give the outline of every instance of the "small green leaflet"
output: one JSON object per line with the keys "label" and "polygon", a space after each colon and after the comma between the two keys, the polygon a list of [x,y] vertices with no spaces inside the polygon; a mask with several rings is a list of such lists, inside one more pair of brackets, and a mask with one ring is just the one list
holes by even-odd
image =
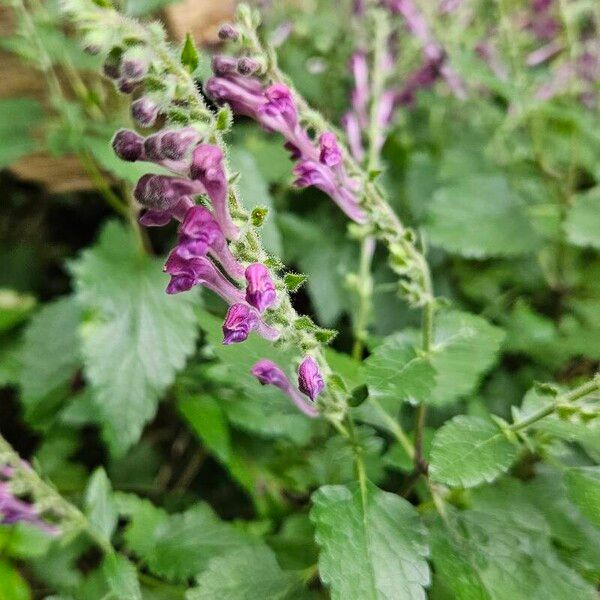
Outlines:
{"label": "small green leaflet", "polygon": [[187,68],[190,73],[194,73],[199,63],[199,55],[193,39],[188,32],[182,49],[180,58],[181,60],[181,64]]}
{"label": "small green leaflet", "polygon": [[193,310],[194,293],[169,297],[164,291],[167,279],[162,272],[162,261],[150,257],[139,250],[131,233],[119,223],[110,222],[103,230],[96,245],[82,253],[81,257],[70,265],[75,280],[76,296],[87,317],[81,330],[85,375],[92,388],[93,399],[98,409],[103,436],[113,454],[120,455],[139,439],[144,424],[153,417],[160,396],[172,382],[177,371],[183,368],[186,359],[193,351],[198,331]]}
{"label": "small green leaflet", "polygon": [[30,424],[40,427],[48,426],[55,414],[60,408],[70,392],[70,383],[81,362],[78,331],[81,317],[81,309],[73,297],[64,297],[47,304],[35,315],[27,327],[21,357],[22,364],[19,378],[26,419]]}
{"label": "small green leaflet", "polygon": [[427,562],[428,548],[425,529],[414,507],[401,497],[381,490],[368,481],[363,498],[359,485],[345,486],[324,486],[313,494],[311,516],[316,528],[316,540],[321,549],[319,560],[319,570],[322,581],[330,587],[332,600],[424,600],[426,596],[424,588],[430,584],[430,574]]}
{"label": "small green leaflet", "polygon": [[106,541],[109,542],[116,527],[118,516],[116,507],[112,498],[112,491],[111,484],[104,470],[105,469],[99,468],[94,473],[90,479],[86,492],[85,499],[86,514],[91,527],[95,533]]}
{"label": "small green leaflet", "polygon": [[309,598],[309,593],[303,589],[302,580],[299,573],[283,571],[278,564],[273,552],[265,546],[258,546],[254,548],[242,548],[210,561],[207,568],[197,579],[198,587],[187,592],[186,600],[213,600],[221,598],[225,600],[254,600],[262,598],[270,600],[300,600]]}
{"label": "small green leaflet", "polygon": [[427,228],[432,242],[448,251],[469,258],[481,258],[499,256],[512,256],[531,252],[537,247],[538,241],[534,230],[531,225],[521,199],[509,186],[503,176],[471,175],[437,190],[429,207]]}
{"label": "small green leaflet", "polygon": [[570,208],[564,225],[568,240],[573,244],[577,246],[600,248],[600,187],[596,187],[583,194],[577,195],[573,204]]}
{"label": "small green leaflet", "polygon": [[568,469],[565,473],[565,481],[569,498],[576,504],[581,511],[596,527],[600,528],[600,466],[590,466],[588,467],[577,467]]}
{"label": "small green leaflet", "polygon": [[445,423],[434,435],[430,458],[430,475],[433,480],[457,487],[473,487],[485,481],[490,482],[509,469],[517,455],[517,447],[509,442],[499,428],[491,421],[475,416],[460,415]]}

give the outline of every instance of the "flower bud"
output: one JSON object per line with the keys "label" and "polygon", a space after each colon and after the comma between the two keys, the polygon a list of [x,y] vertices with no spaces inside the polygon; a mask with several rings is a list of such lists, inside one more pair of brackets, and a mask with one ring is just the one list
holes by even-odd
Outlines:
{"label": "flower bud", "polygon": [[324,132],[319,138],[320,155],[319,158],[320,162],[330,167],[336,166],[342,162],[342,153],[337,143],[336,136],[330,132]]}
{"label": "flower bud", "polygon": [[165,160],[172,160],[176,161],[184,159],[191,147],[198,143],[201,137],[199,132],[195,129],[190,127],[179,129],[165,130],[149,136],[145,141],[144,146],[147,159],[158,162]]}
{"label": "flower bud", "polygon": [[241,57],[237,63],[237,70],[240,75],[245,76],[249,76],[261,70],[261,63],[257,60],[250,57]]}
{"label": "flower bud", "polygon": [[314,401],[324,388],[325,385],[318,365],[314,358],[307,356],[302,362],[299,367],[298,374],[298,386],[301,392]]}
{"label": "flower bud", "polygon": [[155,124],[158,114],[158,106],[154,101],[147,97],[142,97],[131,104],[131,113],[132,117],[138,126],[145,128],[146,127],[151,127]]}
{"label": "flower bud", "polygon": [[215,74],[220,76],[229,74],[235,72],[237,68],[238,63],[235,58],[229,56],[221,55],[215,55],[212,59],[212,69]]}
{"label": "flower bud", "polygon": [[218,36],[220,40],[225,41],[236,41],[239,37],[239,33],[237,29],[232,25],[228,23],[224,23],[226,24],[221,25],[218,31]]}
{"label": "flower bud", "polygon": [[246,294],[246,301],[261,313],[276,302],[276,294],[274,285],[267,268],[262,263],[255,263],[248,266],[245,273],[247,283]]}
{"label": "flower bud", "polygon": [[134,162],[141,159],[144,153],[144,142],[143,138],[133,131],[124,129],[120,129],[115,135],[112,142],[112,147],[116,155],[123,160],[130,162]]}
{"label": "flower bud", "polygon": [[141,177],[136,186],[134,192],[134,196],[138,202],[147,208],[163,211],[168,210],[180,201],[183,197],[191,195],[198,192],[198,190],[191,181],[174,177],[159,175],[148,174]]}
{"label": "flower bud", "polygon": [[127,94],[131,94],[139,85],[139,80],[135,80],[124,78],[118,79],[117,86],[120,92]]}

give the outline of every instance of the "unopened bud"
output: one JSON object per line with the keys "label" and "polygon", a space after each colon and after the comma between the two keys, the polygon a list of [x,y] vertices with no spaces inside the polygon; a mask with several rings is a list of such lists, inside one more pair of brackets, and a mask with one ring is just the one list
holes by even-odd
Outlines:
{"label": "unopened bud", "polygon": [[140,127],[152,127],[156,121],[158,114],[158,107],[154,101],[147,97],[142,97],[132,103],[131,108],[131,116]]}
{"label": "unopened bud", "polygon": [[225,23],[219,28],[218,32],[218,36],[220,40],[225,41],[236,41],[239,37],[239,33],[235,27],[228,23]]}
{"label": "unopened bud", "polygon": [[221,55],[215,55],[212,59],[212,68],[213,72],[217,75],[223,75],[230,74],[236,72],[237,67],[238,63],[235,58],[229,56]]}
{"label": "unopened bud", "polygon": [[261,63],[255,59],[248,57],[241,57],[237,63],[237,71],[243,76],[249,76],[261,70]]}
{"label": "unopened bud", "polygon": [[117,132],[113,139],[112,146],[116,155],[123,160],[130,162],[134,162],[140,159],[144,150],[144,142],[143,138],[133,131],[122,129]]}

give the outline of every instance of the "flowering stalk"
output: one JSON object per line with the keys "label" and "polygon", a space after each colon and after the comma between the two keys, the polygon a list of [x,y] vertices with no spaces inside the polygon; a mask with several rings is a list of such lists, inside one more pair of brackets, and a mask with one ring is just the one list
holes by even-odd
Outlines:
{"label": "flowering stalk", "polygon": [[[230,305],[223,327],[225,344],[242,342],[253,329],[266,338],[297,350],[298,360],[309,355],[316,361],[324,386],[317,403],[318,411],[338,427],[347,410],[346,391],[341,378],[333,373],[323,355],[322,344],[332,339],[332,332],[320,329],[308,319],[299,317],[293,308],[284,280],[276,271],[281,267],[263,248],[257,230],[260,225],[243,207],[227,175],[222,133],[227,127],[227,110],[221,110],[217,116],[208,110],[190,73],[168,46],[163,29],[157,24],[145,26],[108,8],[101,8],[88,0],[67,0],[64,9],[82,33],[85,45],[103,53],[111,63],[109,73],[122,91],[152,98],[170,127],[143,139],[134,132],[119,132],[114,141],[115,152],[125,160],[149,160],[168,168],[174,175],[147,175],[137,184],[136,197],[145,209],[140,220],[146,226],[161,226],[174,219],[180,222],[179,241],[164,267],[171,277],[168,292],[177,293],[198,284],[204,285],[220,295]],[[269,92],[262,115],[269,127],[282,128],[308,151],[308,140],[295,128],[288,100],[276,87]],[[324,139],[317,154],[309,154],[318,175],[346,178],[339,165],[331,165],[335,150]],[[254,111],[260,108],[256,103],[262,93],[248,84],[244,93]],[[123,60],[140,62],[137,66],[129,64],[124,73]],[[205,198],[207,206],[196,204],[197,196]],[[342,194],[339,199],[342,204],[351,199]],[[225,38],[234,39],[237,33],[233,30]],[[299,176],[313,177],[310,173],[302,172]]]}

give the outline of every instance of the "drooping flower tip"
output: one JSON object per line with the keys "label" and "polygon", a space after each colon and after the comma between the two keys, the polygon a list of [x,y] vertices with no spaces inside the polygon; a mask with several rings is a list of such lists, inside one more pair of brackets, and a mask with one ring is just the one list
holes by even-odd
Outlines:
{"label": "drooping flower tip", "polygon": [[284,373],[276,364],[271,361],[266,359],[262,359],[253,366],[251,370],[251,374],[258,379],[261,385],[274,385],[282,389],[286,388],[289,384],[289,381]]}
{"label": "drooping flower tip", "polygon": [[144,153],[144,142],[143,138],[133,131],[124,129],[120,129],[115,135],[112,142],[112,147],[116,155],[123,160],[130,162],[134,162],[141,159]]}
{"label": "drooping flower tip", "polygon": [[274,284],[267,268],[262,263],[253,263],[246,268],[245,277],[247,282],[246,293],[246,301],[261,313],[275,303],[277,299]]}
{"label": "drooping flower tip", "polygon": [[187,259],[197,256],[204,256],[215,242],[223,235],[217,223],[212,215],[206,208],[197,205],[190,208],[187,212],[180,228],[179,242],[175,250],[182,258]]}
{"label": "drooping flower tip", "polygon": [[325,384],[318,365],[314,358],[307,356],[300,365],[298,371],[298,386],[301,392],[314,401],[324,388]]}
{"label": "drooping flower tip", "polygon": [[266,102],[261,106],[260,111],[270,116],[281,116],[291,128],[297,124],[298,116],[297,111],[290,89],[283,84],[278,83],[270,86],[264,91],[264,95]]}
{"label": "drooping flower tip", "polygon": [[335,135],[330,132],[324,132],[319,138],[320,155],[319,160],[324,164],[330,167],[338,165],[342,162],[342,154]]}
{"label": "drooping flower tip", "polygon": [[223,339],[223,344],[228,345],[245,341],[248,337],[250,333],[258,324],[258,317],[255,311],[247,305],[242,303],[238,303],[230,306],[223,324],[222,328],[224,336]]}
{"label": "drooping flower tip", "polygon": [[151,127],[155,124],[159,110],[157,105],[154,101],[147,97],[142,97],[131,104],[131,113],[132,117],[138,126],[143,127]]}
{"label": "drooping flower tip", "polygon": [[229,56],[221,55],[214,55],[211,62],[212,70],[215,74],[220,76],[235,73],[237,69],[238,61],[234,58]]}
{"label": "drooping flower tip", "polygon": [[261,67],[261,63],[255,59],[245,56],[240,58],[237,62],[237,70],[239,74],[245,77],[252,75],[260,71]]}
{"label": "drooping flower tip", "polygon": [[237,29],[232,25],[228,23],[223,23],[220,27],[218,31],[218,36],[220,40],[225,41],[236,41],[239,37],[239,33]]}

